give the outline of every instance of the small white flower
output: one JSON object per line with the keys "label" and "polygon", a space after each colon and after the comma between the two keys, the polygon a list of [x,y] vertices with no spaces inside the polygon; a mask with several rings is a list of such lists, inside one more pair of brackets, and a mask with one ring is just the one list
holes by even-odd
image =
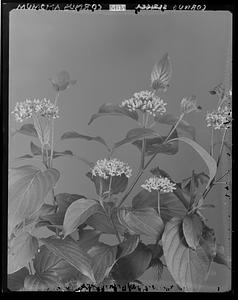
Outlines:
{"label": "small white flower", "polygon": [[104,177],[102,178],[106,179],[110,176],[121,176],[122,174],[126,174],[124,175],[129,178],[132,174],[132,171],[128,164],[122,162],[115,158],[109,160],[105,158],[105,159],[97,161],[95,166],[92,169],[92,175],[95,176]]}
{"label": "small white flower", "polygon": [[193,111],[199,110],[198,109],[196,102],[195,97],[196,96],[192,96],[188,98],[183,98],[181,101],[180,108],[181,106],[181,112],[185,114],[187,114]]}
{"label": "small white flower", "polygon": [[48,118],[57,118],[59,117],[58,112],[58,106],[57,106],[50,101],[45,98],[40,100],[38,99],[31,100],[27,99],[23,102],[17,102],[13,111],[12,112],[15,116],[16,121],[23,122],[25,119],[32,118],[33,114],[35,114],[38,116],[40,116]]}
{"label": "small white flower", "polygon": [[121,107],[125,107],[130,111],[135,111],[136,109],[141,111],[144,112],[149,112],[147,113],[154,115],[152,116],[156,116],[156,114],[164,114],[166,111],[166,105],[168,104],[163,101],[160,97],[156,96],[154,90],[153,92],[146,90],[147,91],[143,91],[135,93],[133,97],[127,100],[122,101],[121,106]]}
{"label": "small white flower", "polygon": [[226,106],[224,108],[220,107],[215,111],[211,112],[207,112],[206,118],[207,126],[208,127],[213,127],[213,129],[217,130],[224,128],[228,128],[231,126],[232,118],[232,111],[230,107]]}
{"label": "small white flower", "polygon": [[166,193],[173,192],[176,188],[176,184],[171,182],[167,177],[163,177],[161,176],[157,177],[155,176],[150,178],[145,181],[145,184],[141,185],[142,187],[150,192],[152,191],[150,190],[156,190],[160,192]]}

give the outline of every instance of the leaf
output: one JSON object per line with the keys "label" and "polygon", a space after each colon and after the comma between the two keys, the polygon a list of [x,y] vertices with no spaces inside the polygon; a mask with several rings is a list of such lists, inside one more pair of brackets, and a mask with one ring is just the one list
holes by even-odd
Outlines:
{"label": "leaf", "polygon": [[75,231],[77,227],[83,223],[92,215],[100,209],[100,206],[98,202],[94,200],[88,199],[81,199],[74,201],[67,209],[65,215],[63,225],[64,237],[65,237]]}
{"label": "leaf", "polygon": [[64,70],[63,70],[58,73],[52,78],[49,79],[53,87],[57,92],[62,91],[69,87],[70,83],[72,85],[76,84],[77,81],[75,80],[71,80],[68,72]]}
{"label": "leaf", "polygon": [[63,225],[64,217],[65,217],[65,213],[68,207],[75,201],[82,198],[86,199],[85,198],[83,195],[64,193],[60,193],[62,194],[58,194],[55,196],[55,200],[58,206],[57,212],[52,214],[48,214],[43,216],[41,215],[40,219],[44,221],[48,221],[53,225]]}
{"label": "leaf", "polygon": [[38,137],[37,131],[36,130],[33,124],[29,123],[30,124],[26,124],[22,125],[20,129],[17,129],[14,133],[13,131],[13,135],[18,134],[16,133],[21,133],[21,134],[34,137]]}
{"label": "leaf", "polygon": [[21,233],[10,242],[8,246],[8,274],[14,273],[15,272],[26,266],[30,260],[34,257],[37,251],[38,247],[38,243],[37,239],[28,233],[23,231],[22,233]]}
{"label": "leaf", "polygon": [[124,139],[120,141],[115,143],[113,147],[113,149],[115,149],[127,143],[130,143],[136,141],[136,140],[144,138],[150,136],[158,136],[158,133],[153,130],[149,128],[135,128],[130,130],[129,130],[125,138]]}
{"label": "leaf", "polygon": [[[164,144],[165,139],[166,141],[167,136],[163,136],[154,138],[146,139],[145,140],[145,155],[150,156],[148,155],[152,155],[156,153],[163,153],[169,155],[173,155],[177,153],[178,151],[178,142],[171,142],[173,143],[168,142]],[[132,143],[134,145],[141,151],[142,147],[142,141],[138,140],[137,140]],[[173,134],[170,136],[176,138],[177,136],[177,131],[175,130]]]}
{"label": "leaf", "polygon": [[[53,151],[53,159],[63,156],[69,155],[70,156],[74,156],[73,152],[69,150],[64,150],[66,151]],[[31,146],[31,151],[34,156],[41,156],[42,154],[41,147],[40,147],[36,145],[32,142],[31,141],[30,148]],[[50,158],[51,152],[50,148],[49,150],[46,150],[48,154],[48,158],[49,156]]]}
{"label": "leaf", "polygon": [[99,244],[91,248],[88,252],[88,253],[91,257],[93,261],[93,270],[95,279],[97,283],[101,283],[106,276],[108,275],[107,273],[109,269],[114,262],[116,258],[117,248],[117,246],[111,246],[101,243],[99,243]]}
{"label": "leaf", "polygon": [[172,72],[172,68],[170,58],[168,55],[168,53],[166,53],[161,59],[158,63],[156,63],[152,71],[151,76],[151,85],[152,89],[157,90],[161,90],[165,92],[166,92],[171,78]]}
{"label": "leaf", "polygon": [[230,260],[226,257],[225,252],[224,246],[221,246],[223,245],[217,243],[216,246],[216,256],[215,256],[213,261],[219,264],[225,265],[228,269],[231,269],[230,264]]}
{"label": "leaf", "polygon": [[7,278],[7,288],[11,291],[17,291],[23,288],[24,286],[24,281],[26,276],[29,275],[29,272],[27,268],[25,267],[24,267],[19,270],[18,271],[8,275]]}
{"label": "leaf", "polygon": [[[164,114],[162,115],[157,115],[154,117],[154,121],[160,123],[160,124],[175,125],[179,118],[171,114]],[[195,127],[190,125],[187,121],[181,119],[176,128],[188,133],[192,136],[193,140],[195,140],[196,136],[196,132]]]}
{"label": "leaf", "polygon": [[76,241],[69,237],[64,238],[66,239],[42,238],[41,240],[46,246],[50,251],[51,251],[57,256],[63,259],[77,269],[84,275],[88,277],[94,281],[94,279],[92,269],[92,260],[86,252],[82,250]]}
{"label": "leaf", "polygon": [[183,290],[188,292],[199,291],[203,283],[206,279],[210,267],[211,261],[202,247],[197,247],[197,250],[195,251],[185,245],[184,241],[184,237],[181,231],[182,220],[179,218],[174,218],[167,223],[163,234],[162,241],[163,248],[165,260],[168,268],[175,281]]}
{"label": "leaf", "polygon": [[146,207],[146,208],[139,209],[135,209],[121,208],[118,212],[118,218],[122,225],[126,226],[131,234],[144,234],[156,239],[160,239],[160,237],[162,234],[164,228],[164,224],[162,220],[154,209],[150,207]]}
{"label": "leaf", "polygon": [[153,257],[150,263],[150,266],[148,266],[152,268],[153,275],[152,275],[155,281],[157,282],[161,279],[163,271],[163,265],[162,261],[158,258],[153,259]]}
{"label": "leaf", "polygon": [[152,254],[152,259],[159,259],[163,254],[163,249],[161,245],[157,244],[149,244],[148,243],[147,248],[151,250]]}
{"label": "leaf", "polygon": [[74,131],[72,132],[68,132],[64,133],[61,137],[62,141],[64,139],[72,139],[77,138],[84,139],[90,141],[96,141],[104,145],[105,147],[106,145],[107,150],[109,150],[110,152],[110,150],[103,138],[102,138],[99,136],[93,137],[85,135],[80,134]]}
{"label": "leaf", "polygon": [[34,275],[29,275],[25,280],[24,285],[26,290],[30,291],[39,291],[51,289],[51,290],[57,287],[57,283],[60,281],[63,282],[74,279],[78,275],[79,271],[61,258],[50,252],[44,245],[40,247],[40,251],[37,255],[33,262],[35,273]]}
{"label": "leaf", "polygon": [[118,245],[117,255],[116,258],[118,259],[128,255],[132,253],[137,247],[140,240],[139,236],[137,235],[131,235],[133,236],[129,236],[129,238],[124,240],[121,244]]}
{"label": "leaf", "polygon": [[89,229],[83,229],[83,230],[79,232],[79,237],[78,244],[82,250],[83,250],[86,252],[93,246],[98,243],[98,240],[101,233],[95,230]]}
{"label": "leaf", "polygon": [[115,234],[115,231],[111,222],[104,212],[96,212],[95,214],[88,218],[88,219],[86,222],[88,225],[100,232],[110,234]]}
{"label": "leaf", "polygon": [[[184,216],[186,212],[185,208],[174,194],[175,193],[168,193],[162,194],[161,192],[160,197],[160,205],[161,217],[164,222],[165,222],[169,221],[172,217],[177,216]],[[135,209],[139,209],[147,207],[151,207],[158,211],[158,195],[157,191],[153,191],[149,192],[149,191],[142,189],[132,200],[132,207]]]}
{"label": "leaf", "polygon": [[17,157],[16,159],[31,159],[35,157],[29,154],[25,154],[25,155]]}
{"label": "leaf", "polygon": [[183,222],[183,233],[188,246],[195,250],[196,250],[199,245],[200,239],[202,235],[203,228],[203,224],[200,217],[195,213],[195,214],[188,215],[184,217]]}
{"label": "leaf", "polygon": [[39,169],[34,166],[28,165],[22,167],[14,168],[10,169],[9,174],[9,181],[8,204],[8,229],[10,233],[14,226],[22,221],[26,218],[30,216],[40,208],[46,196],[50,190],[54,187],[58,180],[60,175],[59,171],[55,169],[48,169],[43,172]]}
{"label": "leaf", "polygon": [[[125,174],[123,174],[119,176],[113,176],[111,182],[111,186],[110,193],[111,195],[115,195],[123,192],[126,190],[128,183],[128,176],[127,178]],[[93,176],[91,172],[87,172],[86,175],[94,184],[95,186],[97,195],[100,195],[100,184],[101,182],[102,193],[102,197],[103,195],[107,196],[108,194],[110,182],[110,178],[105,179],[101,177],[97,176]]]}
{"label": "leaf", "polygon": [[142,243],[139,243],[137,247],[133,252],[128,255],[121,258],[116,262],[112,269],[110,274],[115,281],[120,284],[125,284],[133,281],[140,277],[146,270],[149,266],[152,258],[152,254],[150,250]]}
{"label": "leaf", "polygon": [[126,116],[133,119],[137,121],[138,119],[138,115],[136,111],[130,111],[124,107],[122,107],[119,105],[114,104],[110,103],[104,103],[99,109],[98,113],[92,115],[90,120],[88,124],[89,125],[96,119],[103,116]]}
{"label": "leaf", "polygon": [[217,165],[216,162],[210,154],[202,147],[197,143],[190,139],[185,137],[178,137],[180,138],[171,139],[173,140],[171,141],[176,140],[182,141],[190,145],[194,150],[198,152],[198,153],[203,159],[207,166],[209,170],[209,178],[210,178],[206,186],[206,189],[210,184],[211,182],[214,178],[216,174],[217,169]]}

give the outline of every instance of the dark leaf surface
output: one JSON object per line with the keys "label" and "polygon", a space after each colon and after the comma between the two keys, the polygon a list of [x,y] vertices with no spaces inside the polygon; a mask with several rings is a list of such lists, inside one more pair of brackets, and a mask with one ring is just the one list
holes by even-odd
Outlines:
{"label": "dark leaf surface", "polygon": [[19,270],[18,271],[8,275],[7,278],[7,288],[11,291],[17,291],[23,288],[24,287],[24,283],[25,277],[29,275],[29,272],[27,268],[25,267],[24,267]]}
{"label": "dark leaf surface", "polygon": [[13,134],[14,135],[18,133],[20,133],[24,135],[35,137],[39,137],[38,136],[37,132],[34,126],[34,124],[30,123],[29,124],[25,124],[21,126],[21,128],[16,130]]}
{"label": "dark leaf surface", "polygon": [[201,219],[196,213],[194,214],[188,215],[184,217],[183,222],[183,226],[182,224],[183,229],[183,233],[188,246],[195,250],[199,244],[202,234],[203,228],[203,224]]}

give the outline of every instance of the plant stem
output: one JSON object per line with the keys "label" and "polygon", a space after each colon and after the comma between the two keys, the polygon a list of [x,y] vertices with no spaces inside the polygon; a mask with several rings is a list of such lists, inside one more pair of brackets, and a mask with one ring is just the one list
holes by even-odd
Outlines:
{"label": "plant stem", "polygon": [[222,138],[222,140],[219,154],[217,162],[217,168],[218,168],[222,155],[224,144],[225,137],[227,132],[227,128],[226,128],[223,133]]}
{"label": "plant stem", "polygon": [[31,268],[31,263],[29,261],[28,266],[30,275],[33,275],[32,266]]}
{"label": "plant stem", "polygon": [[214,146],[214,130],[212,126],[211,133],[211,141],[210,150],[210,154],[213,158]]}
{"label": "plant stem", "polygon": [[160,194],[158,190],[158,212],[159,216],[161,216],[160,209]]}
{"label": "plant stem", "polygon": [[163,141],[163,145],[165,142],[166,144],[172,134],[175,130],[180,122],[183,118],[184,117],[184,113],[182,113],[179,118],[175,125],[173,126],[169,134],[166,138],[164,142]]}
{"label": "plant stem", "polygon": [[[53,164],[53,156],[54,140],[54,118],[52,118],[51,136],[51,151],[50,160],[49,167],[52,168]],[[58,98],[59,96],[59,91],[56,95],[54,105],[57,105]]]}

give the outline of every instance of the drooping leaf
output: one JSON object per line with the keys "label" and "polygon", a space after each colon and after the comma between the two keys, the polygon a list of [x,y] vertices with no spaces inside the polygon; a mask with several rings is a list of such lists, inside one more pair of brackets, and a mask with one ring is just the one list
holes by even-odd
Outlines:
{"label": "drooping leaf", "polygon": [[62,91],[69,87],[69,85],[73,85],[76,84],[77,81],[75,80],[71,80],[68,71],[62,70],[54,76],[55,77],[49,79],[53,87],[57,92]]}
{"label": "drooping leaf", "polygon": [[75,201],[67,208],[67,209],[65,214],[63,226],[64,236],[66,236],[70,234],[74,231],[75,231],[77,227],[83,223],[92,215],[100,209],[100,205],[97,201],[89,199],[80,199]]}
{"label": "drooping leaf", "polygon": [[34,257],[37,251],[38,247],[38,243],[37,239],[28,233],[29,232],[23,231],[10,242],[8,246],[8,274],[14,273],[15,272],[26,266],[27,266],[28,262]]}
{"label": "drooping leaf", "polygon": [[99,244],[91,248],[88,252],[88,253],[92,259],[93,269],[95,279],[97,283],[101,283],[103,280],[108,274],[108,272],[110,268],[114,262],[116,258],[117,248],[117,246],[111,246],[101,243],[99,243]]}
{"label": "drooping leaf", "polygon": [[21,126],[21,128],[16,130],[12,135],[14,135],[18,133],[20,133],[24,135],[35,137],[39,137],[38,136],[37,132],[34,126],[34,124],[30,123],[29,124],[25,124]]}
{"label": "drooping leaf", "polygon": [[[175,125],[179,118],[171,114],[165,114],[161,115],[157,115],[154,117],[154,121],[158,122],[156,123],[171,125]],[[194,126],[190,125],[187,121],[181,119],[177,126],[177,129],[181,129],[183,131],[189,133],[192,137],[194,141],[196,137],[196,131]]]}
{"label": "drooping leaf", "polygon": [[165,259],[168,269],[175,281],[183,290],[188,292],[199,291],[202,285],[207,278],[210,266],[212,260],[210,258],[207,253],[201,245],[195,251],[188,247],[185,242],[184,237],[182,233],[182,219],[178,218],[173,218],[166,224],[162,239],[163,250]]}
{"label": "drooping leaf", "polygon": [[21,160],[19,159],[31,159],[35,157],[29,154],[25,154],[25,155],[20,156],[15,159]]}
{"label": "drooping leaf", "polygon": [[150,207],[145,207],[147,208],[137,209],[121,208],[118,212],[118,218],[122,225],[126,226],[130,233],[133,234],[143,234],[159,240],[163,232],[164,226],[164,224],[162,220],[154,209]]}
{"label": "drooping leaf", "polygon": [[99,109],[98,113],[92,115],[90,120],[88,124],[89,125],[96,119],[100,117],[107,116],[126,116],[133,119],[137,121],[138,119],[138,115],[136,111],[130,111],[124,107],[122,107],[119,105],[114,104],[110,103],[104,103]]}
{"label": "drooping leaf", "polygon": [[149,128],[135,128],[128,131],[126,136],[123,140],[119,141],[114,144],[113,149],[115,149],[127,143],[131,143],[137,140],[150,136],[158,136],[158,133],[153,130]]}
{"label": "drooping leaf", "polygon": [[230,266],[230,260],[226,257],[225,252],[224,246],[221,246],[223,245],[217,243],[216,246],[216,256],[215,256],[213,261],[219,264],[225,265],[228,269],[232,268]]}
{"label": "drooping leaf", "polygon": [[86,276],[87,276],[94,281],[94,278],[92,270],[92,260],[88,254],[80,248],[79,244],[74,240],[68,236],[64,239],[46,238],[42,238],[41,240],[45,246],[57,256],[65,260],[66,261]]}
{"label": "drooping leaf", "polygon": [[203,224],[201,219],[195,212],[194,214],[188,215],[184,217],[183,222],[183,226],[182,224],[183,229],[183,233],[188,246],[195,250],[199,245],[200,239],[202,235],[203,228]]}
{"label": "drooping leaf", "polygon": [[[102,191],[101,189],[102,195],[100,196],[108,196],[108,194],[110,183],[110,178],[105,179],[101,177],[92,175],[92,171],[91,173],[90,171],[86,173],[86,176],[94,183],[96,191],[97,194],[100,195],[100,184]],[[128,183],[128,176],[127,178],[125,174],[123,174],[119,176],[113,176],[111,182],[110,194],[112,195],[116,195],[125,191],[127,187]]]}
{"label": "drooping leaf", "polygon": [[29,270],[25,267],[24,267],[19,270],[13,273],[8,275],[7,278],[7,288],[11,291],[17,291],[23,288],[24,286],[24,281],[27,275],[28,277],[29,273]]}
{"label": "drooping leaf", "polygon": [[[154,154],[157,153],[163,153],[169,155],[173,155],[177,153],[178,151],[178,142],[170,142],[164,143],[165,140],[167,136],[162,136],[160,137],[145,139],[145,155],[149,156]],[[138,140],[137,140],[132,143],[134,145],[141,151],[142,147],[142,141]],[[173,134],[172,132],[171,138],[177,138],[177,131],[175,130]]]}
{"label": "drooping leaf", "polygon": [[26,290],[31,291],[37,291],[48,290],[54,289],[59,281],[64,282],[77,278],[78,270],[61,258],[55,255],[53,252],[49,251],[47,247],[43,245],[40,249],[40,251],[34,259],[33,264],[35,271],[35,275],[30,275],[25,279],[24,286]]}
{"label": "drooping leaf", "polygon": [[102,144],[110,151],[110,150],[106,143],[104,139],[99,136],[94,137],[80,134],[74,131],[70,132],[66,132],[61,136],[61,140],[68,139],[73,139],[77,138],[84,139],[90,141],[96,141]]}
{"label": "drooping leaf", "polygon": [[161,279],[163,271],[163,265],[162,261],[158,258],[154,258],[153,260],[153,257],[150,263],[150,266],[148,267],[152,268],[152,273],[153,279],[157,282]]}
{"label": "drooping leaf", "polygon": [[139,236],[137,235],[132,235],[128,237],[130,238],[125,239],[122,243],[118,245],[118,248],[116,258],[118,259],[128,255],[132,253],[137,247],[140,240]]}
{"label": "drooping leaf", "polygon": [[8,205],[8,229],[10,233],[14,226],[30,216],[40,208],[43,203],[44,199],[50,190],[54,187],[58,180],[60,175],[59,171],[55,169],[48,169],[42,172],[42,171],[34,166],[28,165],[21,167],[10,169],[9,174],[9,182]]}
{"label": "drooping leaf", "polygon": [[156,63],[152,71],[151,76],[151,87],[155,90],[161,90],[165,92],[166,92],[169,85],[172,73],[172,68],[170,58],[168,55],[168,53],[165,53],[158,63]]}
{"label": "drooping leaf", "polygon": [[133,252],[128,255],[121,258],[115,263],[110,273],[113,279],[118,283],[123,285],[133,281],[140,277],[146,270],[149,266],[152,258],[152,254],[150,250],[142,243],[139,243],[137,247]]}
{"label": "drooping leaf", "polygon": [[217,169],[217,165],[216,162],[210,154],[202,147],[197,143],[190,139],[185,137],[181,137],[177,138],[171,140],[173,141],[174,140],[182,141],[188,144],[199,154],[206,164],[208,168],[209,172],[209,178],[210,178],[206,186],[206,189],[210,184],[212,180],[213,180],[216,174]]}
{"label": "drooping leaf", "polygon": [[[161,218],[162,218],[164,222],[166,222],[175,216],[183,216],[187,213],[184,207],[175,195],[174,193],[166,193],[162,194],[161,192],[160,197],[160,206]],[[157,191],[153,191],[149,192],[149,191],[143,189],[133,198],[132,203],[132,207],[135,209],[139,209],[147,207],[151,207],[158,211],[158,195]]]}

